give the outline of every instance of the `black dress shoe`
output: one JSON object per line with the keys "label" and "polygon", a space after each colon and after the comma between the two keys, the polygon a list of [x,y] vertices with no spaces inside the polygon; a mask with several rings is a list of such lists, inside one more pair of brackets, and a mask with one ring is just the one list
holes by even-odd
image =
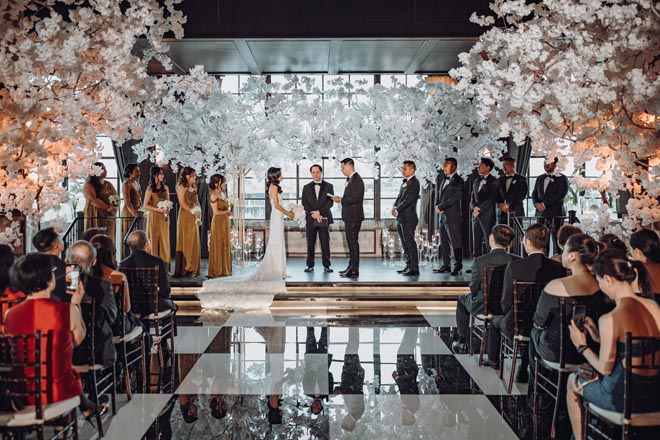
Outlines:
{"label": "black dress shoe", "polygon": [[451,269],[449,265],[444,265],[436,269],[433,269],[433,272],[436,273],[447,273],[451,271]]}
{"label": "black dress shoe", "polygon": [[307,273],[312,272],[314,271],[314,267],[313,266],[309,266],[305,268],[304,271],[305,272]]}
{"label": "black dress shoe", "polygon": [[351,268],[345,268],[347,269],[341,270],[337,273],[341,274],[339,275],[344,274],[348,272],[351,271]]}
{"label": "black dress shoe", "polygon": [[483,361],[482,366],[487,367],[493,368],[494,369],[499,370],[499,362],[492,361],[490,360],[485,360],[487,361]]}
{"label": "black dress shoe", "polygon": [[330,267],[325,267],[324,270],[325,273],[332,273],[335,271]]}
{"label": "black dress shoe", "polygon": [[454,276],[458,276],[462,274],[462,266],[460,265],[456,265],[449,275]]}
{"label": "black dress shoe", "polygon": [[417,270],[413,270],[411,269],[402,273],[403,276],[419,276],[420,274],[421,273]]}
{"label": "black dress shoe", "polygon": [[409,270],[409,268],[407,267],[403,267],[405,268],[395,271],[400,274],[401,274]]}
{"label": "black dress shoe", "polygon": [[354,270],[350,271],[349,271],[342,274],[339,276],[346,278],[356,278],[359,276],[359,272]]}
{"label": "black dress shoe", "polygon": [[462,343],[458,341],[453,341],[451,347],[451,351],[456,354],[466,354],[467,352],[467,343]]}

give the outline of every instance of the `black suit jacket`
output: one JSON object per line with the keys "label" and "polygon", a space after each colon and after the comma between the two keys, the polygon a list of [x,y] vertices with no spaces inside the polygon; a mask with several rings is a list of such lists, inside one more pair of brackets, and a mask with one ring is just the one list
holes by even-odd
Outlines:
{"label": "black suit jacket", "polygon": [[494,223],[496,208],[496,203],[498,196],[497,178],[489,174],[486,178],[486,182],[479,192],[479,187],[481,184],[481,176],[473,181],[473,189],[471,197],[470,207],[471,211],[475,207],[480,207],[480,214],[476,218],[470,214],[471,219],[474,221],[481,219],[487,223]]}
{"label": "black suit jacket", "polygon": [[357,172],[351,176],[347,183],[341,200],[342,210],[342,220],[350,222],[356,222],[363,221],[365,217],[363,204],[365,188],[364,183],[360,175]]}
{"label": "black suit jacket", "polygon": [[[504,175],[498,179],[498,203],[507,203],[510,208],[510,212],[515,213],[516,217],[521,217],[525,215],[524,204],[528,191],[528,186],[527,179],[523,176],[517,173],[516,173],[510,183],[508,192],[506,188],[506,176]],[[498,205],[498,215],[507,214],[500,210]]]}
{"label": "black suit jacket", "polygon": [[446,178],[445,174],[439,174],[436,183],[436,207],[443,211],[440,217],[441,222],[446,223],[460,223],[463,221],[462,216],[461,203],[463,192],[464,182],[462,177],[456,173],[451,178],[445,188],[444,185]]}
{"label": "black suit jacket", "polygon": [[140,250],[136,250],[133,254],[121,261],[119,271],[123,268],[152,268],[158,265],[159,269],[159,289],[158,293],[159,299],[158,304],[159,312],[170,309],[176,310],[176,307],[173,302],[169,300],[171,289],[167,272],[163,260],[157,257]]}
{"label": "black suit jacket", "polygon": [[[112,365],[116,359],[116,353],[114,348],[112,326],[116,320],[118,315],[118,311],[113,289],[111,283],[104,279],[93,275],[86,274],[82,274],[81,279],[85,289],[85,295],[94,298],[95,310],[95,315],[94,342],[95,348],[94,359],[96,363],[100,363],[106,366]],[[86,363],[86,360],[80,358],[80,353],[76,356],[74,352],[75,364],[80,365]]]}
{"label": "black suit jacket", "polygon": [[397,222],[404,224],[418,224],[417,203],[420,192],[420,181],[413,175],[406,183],[401,185],[399,193],[393,207],[397,210]]}
{"label": "black suit jacket", "polygon": [[470,293],[465,302],[466,307],[471,314],[477,314],[482,312],[484,304],[483,283],[483,270],[487,267],[495,267],[507,264],[521,258],[517,256],[509,253],[505,249],[497,248],[493,248],[490,252],[475,259],[472,270],[470,284],[469,282]]}
{"label": "black suit jacket", "polygon": [[302,204],[306,213],[307,225],[317,223],[311,216],[311,211],[319,211],[322,216],[328,218],[328,224],[333,224],[333,219],[331,209],[334,203],[333,200],[326,196],[329,194],[334,194],[334,190],[333,185],[323,180],[321,183],[318,200],[317,200],[314,181],[313,181],[303,186],[302,197]]}
{"label": "black suit jacket", "polygon": [[562,174],[556,175],[548,185],[544,192],[544,182],[547,174],[543,174],[537,178],[535,186],[532,195],[533,203],[544,203],[546,208],[543,212],[537,210],[535,215],[549,218],[557,216],[563,216],[566,214],[564,206],[564,199],[568,192],[568,180],[566,176]]}
{"label": "black suit jacket", "polygon": [[546,257],[541,253],[534,253],[525,258],[514,261],[508,264],[505,272],[504,281],[504,287],[502,295],[501,304],[502,310],[504,314],[502,328],[505,333],[510,335],[513,331],[513,280],[516,279],[522,281],[533,281],[547,283],[554,279],[566,276],[566,272],[560,263]]}

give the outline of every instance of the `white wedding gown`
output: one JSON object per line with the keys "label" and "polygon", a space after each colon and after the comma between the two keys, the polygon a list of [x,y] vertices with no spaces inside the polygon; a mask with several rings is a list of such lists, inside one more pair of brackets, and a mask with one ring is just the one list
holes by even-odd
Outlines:
{"label": "white wedding gown", "polygon": [[275,294],[287,293],[284,278],[288,276],[286,272],[286,254],[284,234],[284,223],[283,214],[275,208],[271,199],[271,208],[270,233],[264,258],[253,273],[249,275],[215,278],[204,282],[202,288],[196,295],[200,301],[202,308],[208,309],[253,310],[269,308]]}

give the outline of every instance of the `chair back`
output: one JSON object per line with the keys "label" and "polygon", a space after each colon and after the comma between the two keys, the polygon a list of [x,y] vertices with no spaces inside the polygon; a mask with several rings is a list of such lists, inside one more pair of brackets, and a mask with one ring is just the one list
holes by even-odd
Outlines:
{"label": "chair back", "polygon": [[493,314],[498,315],[502,314],[501,304],[501,299],[504,286],[504,276],[507,264],[483,268],[483,281],[484,305],[484,315]]}
{"label": "chair back", "polygon": [[531,281],[522,281],[515,279],[513,281],[513,300],[514,322],[514,336],[529,336],[533,325],[533,318],[538,301],[547,283]]}
{"label": "chair back", "polygon": [[145,317],[152,313],[157,313],[158,309],[159,273],[159,266],[151,268],[138,268],[122,267],[121,271],[124,273],[128,281],[132,311],[140,316]]}
{"label": "chair back", "polygon": [[560,334],[560,340],[559,363],[562,368],[568,363],[577,362],[581,357],[570,340],[570,333],[569,328],[573,315],[573,308],[577,305],[586,307],[586,315],[596,322],[603,315],[613,310],[615,304],[611,302],[605,302],[599,301],[593,296],[584,296],[577,300],[576,297],[561,297],[559,306]]}
{"label": "chair back", "polygon": [[112,287],[114,295],[116,307],[118,312],[116,321],[114,322],[112,330],[114,336],[120,336],[122,339],[125,335],[125,330],[126,314],[124,306],[125,305],[124,298],[124,285],[123,281],[112,279]]}
{"label": "chair back", "polygon": [[[633,409],[633,402],[648,402],[658,399],[658,393],[660,381],[660,337],[643,337],[633,336],[631,332],[627,332],[626,336],[625,359],[624,392],[624,419],[630,419]],[[644,373],[651,373],[655,370],[655,374],[647,375]]]}
{"label": "chair back", "polygon": [[96,314],[95,299],[88,295],[86,295],[80,305],[82,318],[87,331],[84,340],[76,347],[74,347],[73,356],[73,365],[95,365],[95,342]]}
{"label": "chair back", "polygon": [[[53,330],[44,335],[39,330],[34,334],[8,335],[6,334],[0,335],[0,389],[2,393],[1,400],[6,403],[10,401],[19,402],[23,404],[30,404],[34,401],[37,419],[43,419],[43,401],[52,402],[53,396],[52,350],[53,338]],[[47,399],[43,399],[45,393]]]}

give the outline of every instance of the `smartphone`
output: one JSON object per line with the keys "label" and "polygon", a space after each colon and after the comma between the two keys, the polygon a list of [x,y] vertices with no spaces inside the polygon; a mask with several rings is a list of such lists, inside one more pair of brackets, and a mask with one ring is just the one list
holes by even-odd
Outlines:
{"label": "smartphone", "polygon": [[582,331],[584,330],[584,326],[586,313],[586,306],[582,305],[575,305],[573,308],[573,320],[578,328]]}
{"label": "smartphone", "polygon": [[78,285],[80,280],[80,269],[79,265],[70,265],[67,267],[66,278],[66,290],[71,291],[75,291],[78,289]]}

